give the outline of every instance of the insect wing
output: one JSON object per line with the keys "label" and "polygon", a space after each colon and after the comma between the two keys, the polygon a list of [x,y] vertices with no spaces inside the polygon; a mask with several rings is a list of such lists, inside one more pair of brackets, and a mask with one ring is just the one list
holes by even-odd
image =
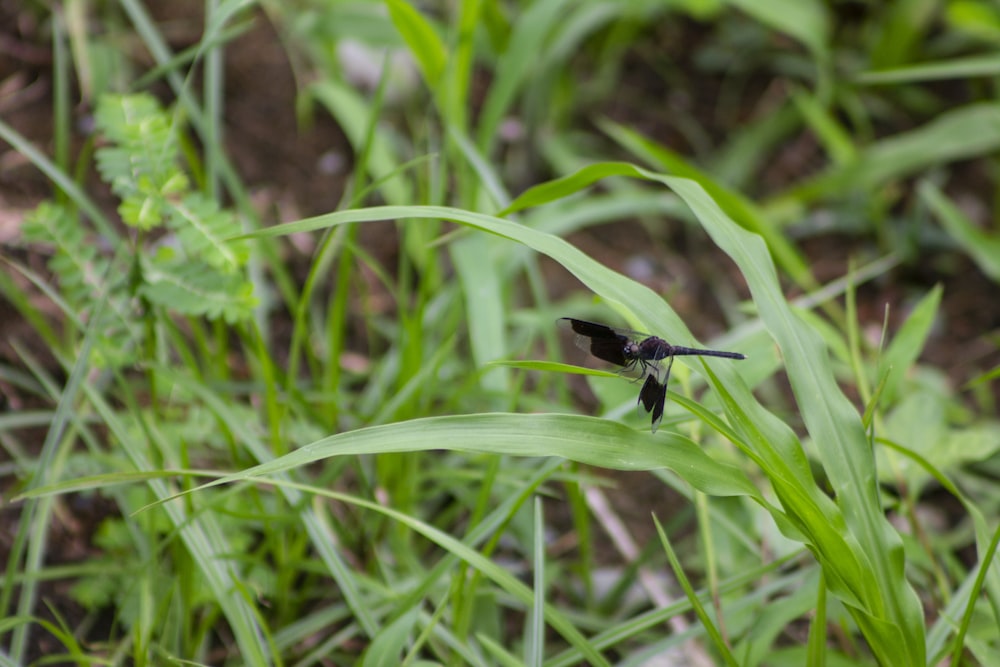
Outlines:
{"label": "insect wing", "polygon": [[629,366],[633,361],[625,356],[625,346],[630,341],[629,337],[606,325],[570,318],[561,318],[560,323],[568,327],[575,333],[578,346],[600,359],[621,366]]}
{"label": "insect wing", "polygon": [[666,384],[661,384],[652,372],[647,376],[639,395],[639,400],[647,412],[652,412],[651,425],[653,432],[655,432],[662,418],[664,411],[666,392]]}
{"label": "insect wing", "polygon": [[629,340],[623,338],[618,340],[596,339],[591,338],[589,341],[588,351],[594,356],[605,361],[621,366],[627,366],[632,364],[633,360],[626,358],[625,353],[625,346]]}
{"label": "insect wing", "polygon": [[667,385],[657,383],[658,385],[656,400],[655,400],[652,412],[651,425],[651,432],[655,433],[663,417],[667,389]]}
{"label": "insect wing", "polygon": [[647,376],[639,395],[639,402],[641,402],[645,411],[650,412],[653,408],[655,404],[658,391],[660,384],[652,373]]}
{"label": "insect wing", "polygon": [[640,341],[650,337],[650,334],[638,331],[572,318],[559,318],[560,325],[569,328],[575,332],[590,337],[602,337],[606,338],[615,337]]}

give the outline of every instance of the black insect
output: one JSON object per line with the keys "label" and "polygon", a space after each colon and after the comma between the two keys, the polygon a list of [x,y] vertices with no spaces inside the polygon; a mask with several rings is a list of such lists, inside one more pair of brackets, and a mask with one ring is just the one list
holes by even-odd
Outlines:
{"label": "black insect", "polygon": [[[676,356],[710,356],[745,360],[745,355],[733,352],[693,348],[671,345],[659,337],[573,318],[561,318],[560,323],[568,327],[577,334],[577,344],[598,358],[620,366],[627,372],[638,368],[640,377],[645,374],[646,378],[639,394],[639,401],[646,412],[651,412],[652,432],[656,430],[663,415],[667,386],[673,361]],[[669,358],[663,380],[659,379],[660,361]]]}

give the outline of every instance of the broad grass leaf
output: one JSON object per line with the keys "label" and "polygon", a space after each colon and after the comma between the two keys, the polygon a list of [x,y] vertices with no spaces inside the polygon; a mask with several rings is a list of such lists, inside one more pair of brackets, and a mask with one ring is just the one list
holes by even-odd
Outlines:
{"label": "broad grass leaf", "polygon": [[[687,202],[712,238],[740,266],[765,326],[775,339],[786,361],[786,371],[809,434],[817,444],[824,468],[833,486],[847,531],[833,524],[840,538],[831,542],[841,546],[824,554],[822,547],[816,551],[833,586],[836,577],[842,580],[832,589],[842,595],[847,587],[861,604],[848,606],[877,656],[883,661],[921,664],[925,662],[924,649],[923,612],[915,592],[904,576],[904,561],[901,540],[884,515],[880,500],[873,454],[858,412],[837,385],[821,338],[797,317],[782,294],[774,268],[760,240],[733,223],[696,183],[668,177],[665,181]],[[731,421],[749,405],[761,419],[761,410],[749,395],[731,404],[728,413]],[[816,535],[824,535],[831,527],[812,522],[821,517],[809,514],[803,517]],[[820,499],[811,488],[795,485],[788,488],[806,494],[788,500]],[[785,507],[794,516],[796,507]],[[734,372],[722,367],[723,374]]]}
{"label": "broad grass leaf", "polygon": [[663,468],[674,470],[697,489],[712,495],[747,495],[760,499],[759,491],[738,468],[712,460],[694,441],[674,433],[653,434],[635,430],[613,421],[570,415],[542,414],[532,415],[490,413],[486,414],[426,418],[361,429],[331,436],[302,447],[284,456],[215,481],[211,485],[245,480],[299,467],[315,461],[341,456],[437,450],[446,450],[530,457],[558,456],[590,465],[622,470],[644,470]]}

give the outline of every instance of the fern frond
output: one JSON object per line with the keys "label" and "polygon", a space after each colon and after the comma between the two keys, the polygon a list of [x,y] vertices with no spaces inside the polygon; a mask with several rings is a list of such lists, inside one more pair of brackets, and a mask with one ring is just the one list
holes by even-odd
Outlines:
{"label": "fern frond", "polygon": [[143,261],[144,284],[139,287],[139,293],[151,302],[184,314],[215,319],[221,317],[230,323],[248,319],[257,303],[253,293],[253,284],[237,273],[222,273],[206,263],[174,257],[169,248],[163,248],[154,261]]}
{"label": "fern frond", "polygon": [[176,230],[181,245],[188,255],[199,258],[218,270],[227,273],[234,272],[245,264],[249,257],[249,246],[244,243],[225,242],[225,239],[240,234],[241,230],[237,218],[228,211],[220,210],[216,202],[199,193],[192,193],[185,196],[181,202],[173,204],[170,209],[169,226]]}
{"label": "fern frond", "polygon": [[147,94],[107,95],[101,97],[95,115],[97,128],[114,145],[98,149],[96,156],[98,169],[103,179],[110,184],[113,192],[124,200],[118,212],[126,224],[144,229],[148,229],[162,223],[167,199],[188,189],[188,179],[177,163],[178,143],[170,115],[161,109],[155,98]]}
{"label": "fern frond", "polygon": [[78,316],[92,305],[95,296],[107,290],[108,286],[102,282],[107,273],[108,261],[98,253],[93,241],[88,241],[85,229],[80,220],[65,207],[50,201],[44,201],[26,217],[23,232],[26,240],[52,244],[55,248],[48,265],[57,278],[67,303],[76,310]]}
{"label": "fern frond", "polygon": [[134,364],[139,357],[141,343],[145,337],[145,332],[133,308],[134,300],[125,293],[124,285],[109,296],[108,302],[100,312],[99,318],[90,325],[100,332],[100,336],[92,349],[91,363],[98,368],[120,368]]}
{"label": "fern frond", "polygon": [[[54,245],[54,252],[47,265],[54,274],[61,289],[63,303],[72,311],[72,320],[80,324],[88,322],[99,310],[98,320],[88,323],[102,333],[92,349],[92,363],[98,367],[119,366],[133,363],[138,345],[144,334],[142,328],[137,325],[133,307],[133,299],[129,296],[125,273],[110,271],[110,261],[100,253],[96,243],[79,219],[65,207],[50,201],[41,203],[26,219],[23,231],[26,240]],[[105,298],[108,302],[98,309],[99,305]]]}
{"label": "fern frond", "polygon": [[94,363],[101,366],[128,364],[140,355],[146,330],[137,311],[138,297],[176,313],[225,320],[231,323],[249,318],[256,304],[252,286],[242,269],[249,258],[249,246],[224,242],[242,231],[236,217],[202,194],[189,192],[189,180],[179,167],[177,131],[170,116],[150,94],[103,96],[96,111],[97,127],[110,144],[97,151],[98,170],[121,201],[119,210],[125,223],[145,230],[167,222],[174,232],[154,254],[146,236],[140,235],[134,272],[116,270],[81,220],[70,210],[51,202],[44,203],[27,219],[25,238],[56,245],[49,265],[57,277],[65,302],[78,324],[88,323],[103,335],[94,349]]}

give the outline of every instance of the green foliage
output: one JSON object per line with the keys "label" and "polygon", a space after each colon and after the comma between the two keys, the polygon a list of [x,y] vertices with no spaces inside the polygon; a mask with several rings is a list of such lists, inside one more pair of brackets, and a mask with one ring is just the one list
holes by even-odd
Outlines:
{"label": "green foliage", "polygon": [[177,239],[174,245],[161,245],[156,252],[143,255],[140,264],[138,294],[152,303],[185,315],[224,319],[231,324],[249,318],[255,303],[252,284],[239,273],[249,257],[248,247],[241,244],[226,244],[225,239],[240,233],[239,223],[233,213],[220,209],[216,202],[197,192],[189,192],[189,181],[177,165],[178,146],[177,127],[149,94],[124,96],[110,95],[101,98],[96,115],[97,127],[113,145],[97,150],[97,161],[102,176],[122,200],[119,210],[125,223],[146,231],[160,226],[171,230]]}
{"label": "green foliage", "polygon": [[[899,538],[885,520],[876,485],[875,463],[859,417],[836,385],[818,335],[796,318],[779,292],[772,266],[760,240],[734,225],[698,185],[684,179],[666,178],[638,168],[617,163],[592,165],[585,173],[538,187],[510,205],[515,210],[572,194],[602,175],[630,175],[663,182],[681,194],[709,232],[740,267],[771,334],[790,363],[787,369],[813,439],[824,444],[821,456],[828,477],[838,493],[835,504],[815,485],[803,448],[791,429],[758,403],[730,366],[709,360],[704,366],[723,403],[729,426],[692,404],[689,408],[740,448],[765,473],[782,507],[767,506],[785,537],[801,542],[817,557],[829,586],[853,616],[875,654],[883,660],[902,655],[910,665],[924,662],[922,613],[918,599],[904,577]],[[552,257],[593,290],[649,330],[663,331],[671,340],[691,340],[676,315],[652,291],[606,269],[561,240],[501,219],[447,208],[386,207],[344,212],[260,231],[257,236],[267,237],[357,221],[398,218],[446,218],[514,240]],[[455,442],[473,442],[489,451],[540,455],[558,453],[575,460],[611,466],[622,465],[608,452],[597,453],[581,433],[596,431],[593,426],[554,425],[551,430],[532,424],[522,435],[511,425],[495,428],[487,421],[473,438],[469,426],[455,426],[463,436]],[[379,449],[353,449],[350,440],[360,440],[361,433],[315,445],[229,479],[240,479],[305,464],[320,457],[365,452],[410,450],[407,436],[411,428],[419,441],[446,442],[452,439],[431,424],[411,424],[387,437],[371,433]],[[693,462],[665,464],[701,490]],[[597,433],[596,442],[629,442],[629,461],[640,451],[635,434],[619,439]],[[504,433],[503,443],[491,444],[490,432]],[[568,444],[566,452],[554,443]]]}
{"label": "green foliage", "polygon": [[92,303],[95,295],[103,291],[102,279],[109,269],[109,261],[101,255],[95,244],[89,243],[84,225],[67,208],[50,201],[41,203],[26,219],[22,231],[26,241],[53,245],[54,251],[49,265],[60,278],[61,294],[75,312]]}
{"label": "green foliage", "polygon": [[[53,371],[16,337],[11,344],[25,368],[0,367],[0,386],[52,410],[0,415],[0,438],[21,510],[0,592],[2,652],[25,664],[39,632],[77,662],[112,659],[141,665],[183,660],[205,664],[637,664],[663,655],[690,663],[875,665],[987,662],[1000,646],[1000,569],[995,565],[999,426],[988,371],[975,370],[976,386],[951,382],[980,362],[985,335],[965,362],[937,369],[927,354],[949,323],[955,264],[998,280],[995,213],[993,157],[999,148],[994,11],[986,3],[915,0],[893,4],[696,0],[411,3],[330,2],[272,3],[251,16],[241,0],[208,3],[203,39],[181,54],[141,3],[125,0],[88,23],[74,12],[52,14],[58,121],[52,160],[0,121],[0,136],[51,178],[61,194],[33,211],[23,230],[32,250],[44,245],[56,283],[8,260],[63,311],[64,338],[50,334],[36,294],[0,273],[0,289],[52,349]],[[353,157],[350,176],[305,172],[344,187],[342,210],[265,229],[221,138],[237,96],[223,95],[227,40],[243,35],[251,20],[272,20],[289,52],[301,128],[337,123]],[[719,345],[748,353],[747,361],[678,360],[663,426],[655,435],[635,413],[636,386],[607,371],[562,365],[554,318],[563,315],[610,318],[611,309],[634,328],[697,345],[681,317],[703,309],[705,329],[728,330]],[[95,104],[97,171],[116,199],[120,225],[111,225],[71,175],[92,171],[89,146],[70,164],[70,80]],[[108,503],[94,532],[76,536],[91,560],[55,566],[51,526],[71,525],[76,500]],[[77,627],[38,620],[41,597],[58,618],[60,601],[50,590],[66,590],[92,615]],[[156,65],[134,82],[121,45],[138,39]],[[589,381],[597,416],[578,416],[570,380]],[[131,91],[155,81],[166,110],[150,94],[100,95],[112,76]],[[250,268],[274,307],[255,320]],[[892,296],[884,330],[872,291]],[[599,242],[569,235],[604,223]],[[619,259],[641,282],[609,268]],[[122,66],[91,74],[109,56]],[[253,99],[273,94],[263,77]],[[587,289],[573,294],[568,274]]]}
{"label": "green foliage", "polygon": [[[97,128],[109,145],[101,147],[95,156],[100,174],[119,198],[122,221],[138,230],[133,242],[139,253],[131,259],[124,256],[131,244],[122,239],[102,239],[117,248],[119,256],[111,259],[78,213],[65,204],[44,201],[26,220],[25,239],[55,246],[48,266],[57,277],[69,317],[102,333],[94,350],[97,366],[119,367],[135,361],[146,332],[139,324],[141,316],[140,300],[174,313],[236,323],[248,319],[257,303],[250,283],[243,271],[250,254],[247,245],[225,241],[242,231],[235,216],[199,192],[189,191],[190,183],[178,164],[179,144],[175,125],[150,94],[102,96],[96,114]],[[170,235],[155,241],[149,233],[160,228]],[[132,263],[128,270],[122,268],[126,261]]]}
{"label": "green foliage", "polygon": [[127,276],[113,270],[112,261],[103,254],[79,218],[65,206],[54,202],[43,202],[26,218],[23,230],[26,239],[54,247],[48,265],[59,281],[60,291],[66,316],[79,327],[89,326],[101,333],[92,351],[97,366],[119,367],[132,363],[136,358],[135,344],[142,337],[128,290]]}
{"label": "green foliage", "polygon": [[192,315],[202,315],[212,319],[222,318],[232,323],[245,318],[256,304],[252,285],[239,275],[231,273],[220,273],[206,263],[189,261],[171,248],[160,248],[154,257],[142,264],[143,282],[138,291],[140,295],[157,305]]}
{"label": "green foliage", "polygon": [[922,182],[919,193],[957,245],[963,249],[977,264],[984,274],[990,277],[995,283],[1000,284],[1000,233],[989,233],[980,229],[966,216],[936,187],[928,182]]}
{"label": "green foliage", "polygon": [[103,179],[121,200],[119,212],[124,223],[146,231],[161,225],[170,208],[170,199],[189,189],[188,180],[177,164],[179,146],[176,127],[150,94],[126,95],[104,95],[99,101],[95,116],[97,128],[111,145],[100,148],[96,155],[98,169]]}

